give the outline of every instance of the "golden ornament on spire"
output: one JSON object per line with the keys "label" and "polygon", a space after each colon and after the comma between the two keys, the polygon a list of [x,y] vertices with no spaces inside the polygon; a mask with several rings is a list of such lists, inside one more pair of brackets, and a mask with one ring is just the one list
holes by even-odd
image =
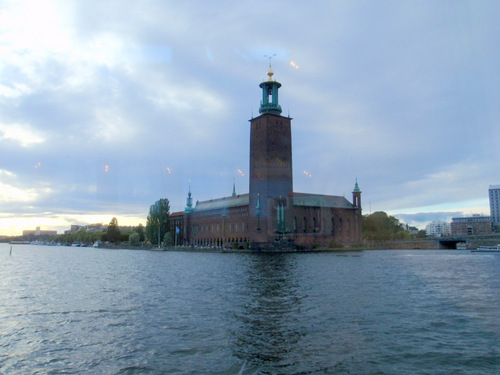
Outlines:
{"label": "golden ornament on spire", "polygon": [[274,81],[274,79],[272,78],[274,74],[273,70],[270,67],[267,73],[268,77],[269,75],[268,81]]}

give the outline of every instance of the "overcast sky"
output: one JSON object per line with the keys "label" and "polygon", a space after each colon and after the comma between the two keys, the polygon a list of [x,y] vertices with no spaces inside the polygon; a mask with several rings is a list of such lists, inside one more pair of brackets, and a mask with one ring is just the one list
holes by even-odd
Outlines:
{"label": "overcast sky", "polygon": [[284,115],[292,116],[294,191],[350,196],[357,177],[361,189],[364,213],[384,211],[422,229],[428,221],[478,213],[489,215],[488,186],[500,183],[498,150],[500,142],[500,1],[210,1],[0,0],[0,234],[21,234],[22,229],[68,229],[71,224],[108,223],[115,215],[120,225],[144,224],[150,205],[160,198],[169,198],[172,211],[183,210],[189,185],[195,201],[231,195],[234,179],[238,193],[248,193],[249,119],[258,115],[261,93],[259,83],[266,78],[267,56],[276,54],[272,61],[275,79],[282,83],[279,96]]}

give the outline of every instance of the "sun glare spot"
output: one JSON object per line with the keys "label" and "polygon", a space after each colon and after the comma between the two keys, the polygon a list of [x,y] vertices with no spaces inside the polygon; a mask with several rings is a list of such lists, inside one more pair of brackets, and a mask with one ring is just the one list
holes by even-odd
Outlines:
{"label": "sun glare spot", "polygon": [[109,172],[109,165],[105,165],[104,170],[104,172]]}
{"label": "sun glare spot", "polygon": [[41,163],[39,162],[33,167],[36,169],[40,167],[41,165]]}
{"label": "sun glare spot", "polygon": [[291,60],[290,65],[296,69],[299,69],[299,67],[293,60],[292,62]]}
{"label": "sun glare spot", "polygon": [[244,172],[240,169],[238,169],[237,172],[240,176],[245,176]]}
{"label": "sun glare spot", "polygon": [[173,172],[172,168],[168,167],[166,167],[166,171],[169,175],[173,173]]}
{"label": "sun glare spot", "polygon": [[303,173],[308,177],[312,177],[312,176],[308,171],[304,170]]}

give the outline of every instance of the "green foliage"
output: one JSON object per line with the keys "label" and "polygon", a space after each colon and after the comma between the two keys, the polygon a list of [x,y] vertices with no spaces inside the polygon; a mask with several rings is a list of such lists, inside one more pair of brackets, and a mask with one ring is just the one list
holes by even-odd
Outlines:
{"label": "green foliage", "polygon": [[169,232],[170,228],[169,216],[170,212],[169,213],[170,208],[168,199],[164,198],[155,202],[154,204],[150,206],[149,214],[147,218],[146,229],[146,235],[149,241],[154,245],[158,245],[158,241],[159,237],[162,238],[165,234]]}
{"label": "green foliage", "polygon": [[88,231],[84,229],[74,233],[63,234],[52,237],[52,241],[60,242],[64,244],[70,244],[75,242],[79,242],[87,244],[91,244],[97,241],[102,241],[105,233],[97,231]]}
{"label": "green foliage", "polygon": [[419,230],[416,235],[416,238],[426,238],[428,237],[426,231],[424,230]]}
{"label": "green foliage", "polygon": [[369,215],[364,215],[362,222],[363,234],[366,240],[406,240],[411,238],[410,234],[399,221],[397,218],[387,215],[385,212],[379,211]]}
{"label": "green foliage", "polygon": [[145,238],[145,234],[144,227],[141,223],[135,228],[135,232],[139,234],[139,240],[140,242],[144,242]]}
{"label": "green foliage", "polygon": [[165,248],[173,245],[173,238],[171,232],[166,232],[163,238],[163,245]]}
{"label": "green foliage", "polygon": [[133,233],[129,235],[129,244],[132,246],[139,246],[140,244],[140,237],[139,233],[135,232],[133,232]]}
{"label": "green foliage", "polygon": [[120,230],[118,226],[118,220],[114,217],[113,217],[108,226],[107,231],[107,235],[106,237],[107,241],[114,242],[118,242],[116,241],[120,240],[121,234]]}

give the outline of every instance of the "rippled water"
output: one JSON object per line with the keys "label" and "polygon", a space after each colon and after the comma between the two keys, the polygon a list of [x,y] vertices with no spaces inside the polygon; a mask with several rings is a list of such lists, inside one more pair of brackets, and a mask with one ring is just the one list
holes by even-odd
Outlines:
{"label": "rippled water", "polygon": [[159,252],[14,245],[10,256],[10,245],[0,244],[0,373],[13,374],[37,373],[120,374],[489,374],[500,373],[500,254],[471,253],[466,251],[369,251],[355,253],[289,254],[239,254]]}

